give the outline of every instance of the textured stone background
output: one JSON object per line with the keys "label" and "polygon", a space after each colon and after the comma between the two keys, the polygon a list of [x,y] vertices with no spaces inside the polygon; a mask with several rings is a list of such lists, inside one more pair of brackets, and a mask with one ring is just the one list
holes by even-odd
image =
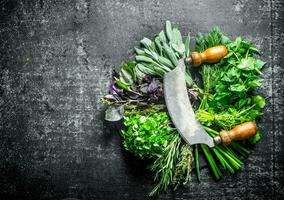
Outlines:
{"label": "textured stone background", "polygon": [[267,105],[262,120],[258,123],[264,139],[257,145],[249,158],[245,160],[243,170],[233,177],[228,174],[219,182],[214,182],[206,169],[202,171],[202,183],[197,183],[195,179],[188,187],[160,196],[160,199],[281,199],[284,193],[283,182],[284,161],[283,134],[283,77],[283,19],[284,8],[282,0],[201,0],[197,1],[187,0],[42,0],[0,0],[0,7],[0,174],[0,199],[53,200],[71,198],[83,200],[134,199],[147,199],[147,193],[153,187],[152,176],[145,168],[145,164],[140,162],[122,150],[119,136],[108,129],[103,120],[103,106],[99,98],[106,93],[112,70],[133,54],[133,47],[137,45],[144,35],[151,38],[164,26],[165,20],[169,19],[179,27],[185,36],[189,30],[193,34],[210,30],[214,26],[219,26],[223,32],[233,38],[240,36],[252,41],[264,54],[262,58],[268,62],[263,74],[265,79],[263,88],[259,92],[267,97]]}

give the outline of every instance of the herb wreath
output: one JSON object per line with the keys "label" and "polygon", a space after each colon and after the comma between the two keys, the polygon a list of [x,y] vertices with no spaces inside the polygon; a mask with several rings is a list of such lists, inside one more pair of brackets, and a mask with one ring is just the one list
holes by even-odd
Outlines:
{"label": "herb wreath", "polygon": [[[149,168],[154,174],[154,180],[157,184],[148,195],[155,196],[162,192],[166,192],[169,188],[176,189],[180,186],[188,183],[191,179],[192,164],[194,159],[197,178],[200,182],[199,154],[203,152],[216,180],[222,178],[222,172],[226,170],[233,174],[240,169],[243,163],[241,158],[249,156],[250,152],[247,143],[255,144],[262,138],[259,132],[253,137],[241,142],[233,142],[229,145],[218,145],[209,149],[204,143],[191,146],[183,141],[169,119],[163,99],[162,77],[176,66],[180,58],[184,58],[190,55],[190,36],[183,42],[180,31],[176,27],[172,28],[171,22],[167,21],[166,26],[152,41],[146,37],[141,40],[141,48],[135,48],[135,59],[121,65],[119,73],[114,73],[112,82],[109,87],[109,94],[102,99],[109,106],[105,116],[111,116],[115,113],[121,113],[123,107],[123,119],[124,127],[121,132],[124,148],[142,159],[152,159],[153,161]],[[249,42],[239,37],[234,41],[223,35],[218,28],[214,28],[211,32],[205,35],[200,34],[196,35],[196,50],[201,51],[217,45],[225,45],[229,52],[218,64],[202,64],[200,71],[202,78],[202,86],[198,86],[193,80],[190,72],[186,71],[186,81],[188,88],[188,94],[194,106],[196,117],[211,137],[215,137],[222,130],[228,130],[241,123],[248,121],[255,121],[262,115],[261,110],[265,105],[265,100],[262,96],[251,93],[262,85],[261,70],[266,63],[254,57],[261,53]],[[115,108],[119,108],[119,112],[116,112]]]}

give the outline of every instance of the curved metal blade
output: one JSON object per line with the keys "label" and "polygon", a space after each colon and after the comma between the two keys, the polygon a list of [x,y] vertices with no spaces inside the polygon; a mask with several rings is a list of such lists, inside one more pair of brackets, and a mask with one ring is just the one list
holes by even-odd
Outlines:
{"label": "curved metal blade", "polygon": [[209,136],[198,121],[196,120],[194,112],[188,96],[185,79],[185,65],[183,59],[179,61],[178,66],[173,70],[168,73],[164,76],[164,87],[165,99],[168,111],[173,123],[185,141],[191,145],[201,143],[208,145],[210,147],[214,146],[213,138]]}

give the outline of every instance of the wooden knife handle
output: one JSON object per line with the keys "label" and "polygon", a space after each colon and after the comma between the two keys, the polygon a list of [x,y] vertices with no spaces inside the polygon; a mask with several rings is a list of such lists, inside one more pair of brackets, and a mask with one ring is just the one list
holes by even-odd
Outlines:
{"label": "wooden knife handle", "polygon": [[215,63],[219,62],[219,60],[226,56],[228,52],[225,46],[221,45],[217,46],[215,46],[207,49],[203,52],[195,52],[197,51],[192,52],[191,56],[187,58],[186,59],[187,62],[192,63],[195,67],[199,66],[203,63]]}
{"label": "wooden knife handle", "polygon": [[220,132],[219,136],[216,136],[214,139],[215,143],[217,144],[221,143],[226,144],[226,145],[231,143],[231,141],[236,140],[243,140],[255,135],[257,131],[257,128],[255,123],[253,122],[246,122],[236,126],[232,129],[228,131],[224,130]]}

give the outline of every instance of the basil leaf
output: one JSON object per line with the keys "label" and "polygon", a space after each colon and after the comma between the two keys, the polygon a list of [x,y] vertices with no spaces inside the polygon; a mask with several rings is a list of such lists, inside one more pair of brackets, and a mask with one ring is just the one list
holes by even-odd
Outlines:
{"label": "basil leaf", "polygon": [[255,63],[255,66],[259,69],[260,69],[267,63],[263,61],[262,61],[258,59],[257,59]]}
{"label": "basil leaf", "polygon": [[264,108],[264,107],[266,103],[265,104],[265,99],[262,97],[258,95],[257,96],[253,96],[252,99],[254,104],[259,108]]}
{"label": "basil leaf", "polygon": [[262,80],[260,79],[253,79],[255,80],[248,81],[247,85],[251,88],[254,89],[261,86],[262,84]]}
{"label": "basil leaf", "polygon": [[247,71],[254,70],[255,59],[251,57],[247,57],[249,58],[245,58],[241,60],[241,61],[237,66],[238,69],[245,70]]}
{"label": "basil leaf", "polygon": [[246,91],[246,87],[244,85],[238,84],[233,84],[235,85],[230,85],[229,90],[231,91],[238,92],[242,92]]}
{"label": "basil leaf", "polygon": [[249,49],[251,53],[259,55],[261,55],[260,51],[257,49],[253,47],[250,47]]}

